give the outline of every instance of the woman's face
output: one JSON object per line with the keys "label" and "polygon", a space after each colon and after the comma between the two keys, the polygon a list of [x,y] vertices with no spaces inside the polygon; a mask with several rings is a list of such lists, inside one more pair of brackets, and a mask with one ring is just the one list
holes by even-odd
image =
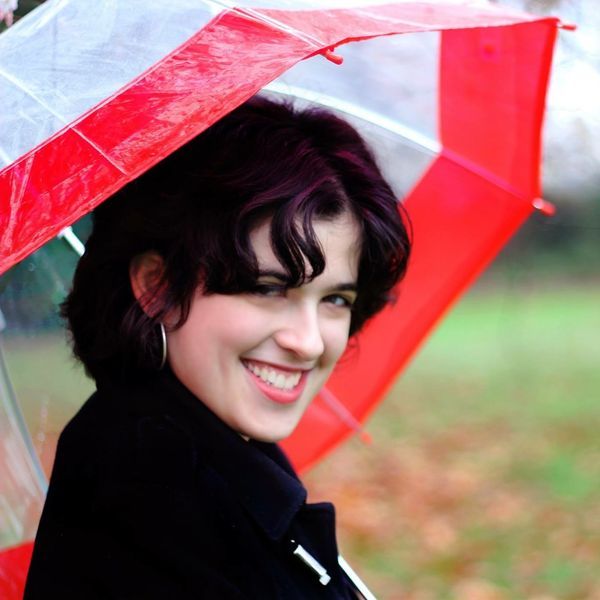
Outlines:
{"label": "woman's face", "polygon": [[260,273],[255,292],[231,295],[203,295],[199,289],[192,302],[189,317],[182,327],[168,334],[168,358],[170,366],[180,381],[224,422],[243,436],[263,441],[279,441],[290,435],[313,398],[324,384],[347,345],[352,305],[355,299],[360,242],[358,226],[350,214],[343,214],[331,221],[315,221],[314,229],[323,249],[326,265],[324,272],[313,280],[297,288],[285,288],[286,273],[272,251],[270,244],[270,220],[262,224],[251,233],[251,242],[258,261]]}

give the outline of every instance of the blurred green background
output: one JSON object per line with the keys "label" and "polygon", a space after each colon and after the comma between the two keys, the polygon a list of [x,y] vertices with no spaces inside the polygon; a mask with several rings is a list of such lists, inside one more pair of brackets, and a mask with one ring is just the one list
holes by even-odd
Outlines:
{"label": "blurred green background", "polygon": [[[600,277],[578,263],[575,276],[563,269],[541,247],[524,238],[526,229],[440,326],[376,412],[367,429],[375,440],[369,447],[355,438],[335,453],[306,478],[315,499],[333,499],[338,510],[342,551],[382,598],[482,600],[600,599]],[[593,252],[572,242],[572,253],[593,257]]]}

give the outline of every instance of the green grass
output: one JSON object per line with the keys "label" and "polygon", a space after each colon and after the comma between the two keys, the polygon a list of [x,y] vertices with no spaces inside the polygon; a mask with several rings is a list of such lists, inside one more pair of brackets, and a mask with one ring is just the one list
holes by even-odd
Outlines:
{"label": "green grass", "polygon": [[9,335],[2,339],[8,370],[33,441],[45,471],[49,475],[53,461],[57,437],[64,426],[90,394],[94,386],[71,356],[64,335],[61,333],[40,335],[34,337]]}

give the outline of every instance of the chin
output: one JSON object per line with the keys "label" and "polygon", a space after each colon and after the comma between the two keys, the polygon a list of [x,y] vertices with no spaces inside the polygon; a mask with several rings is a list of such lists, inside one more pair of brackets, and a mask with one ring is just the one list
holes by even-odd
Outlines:
{"label": "chin", "polygon": [[261,442],[270,443],[277,443],[282,441],[289,437],[294,431],[299,421],[299,420],[290,425],[275,427],[260,426],[249,428],[239,432],[242,436]]}

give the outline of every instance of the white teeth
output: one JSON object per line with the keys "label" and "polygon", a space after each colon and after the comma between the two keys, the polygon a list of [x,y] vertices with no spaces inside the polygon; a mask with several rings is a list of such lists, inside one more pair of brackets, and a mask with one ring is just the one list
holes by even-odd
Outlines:
{"label": "white teeth", "polygon": [[295,387],[298,383],[300,378],[300,374],[298,373],[297,373],[286,378],[285,383],[285,389],[290,390]]}
{"label": "white teeth", "polygon": [[263,381],[279,389],[286,390],[290,390],[297,386],[301,377],[301,371],[287,376],[271,368],[264,366],[260,367],[253,363],[244,363],[245,365],[252,373]]}

